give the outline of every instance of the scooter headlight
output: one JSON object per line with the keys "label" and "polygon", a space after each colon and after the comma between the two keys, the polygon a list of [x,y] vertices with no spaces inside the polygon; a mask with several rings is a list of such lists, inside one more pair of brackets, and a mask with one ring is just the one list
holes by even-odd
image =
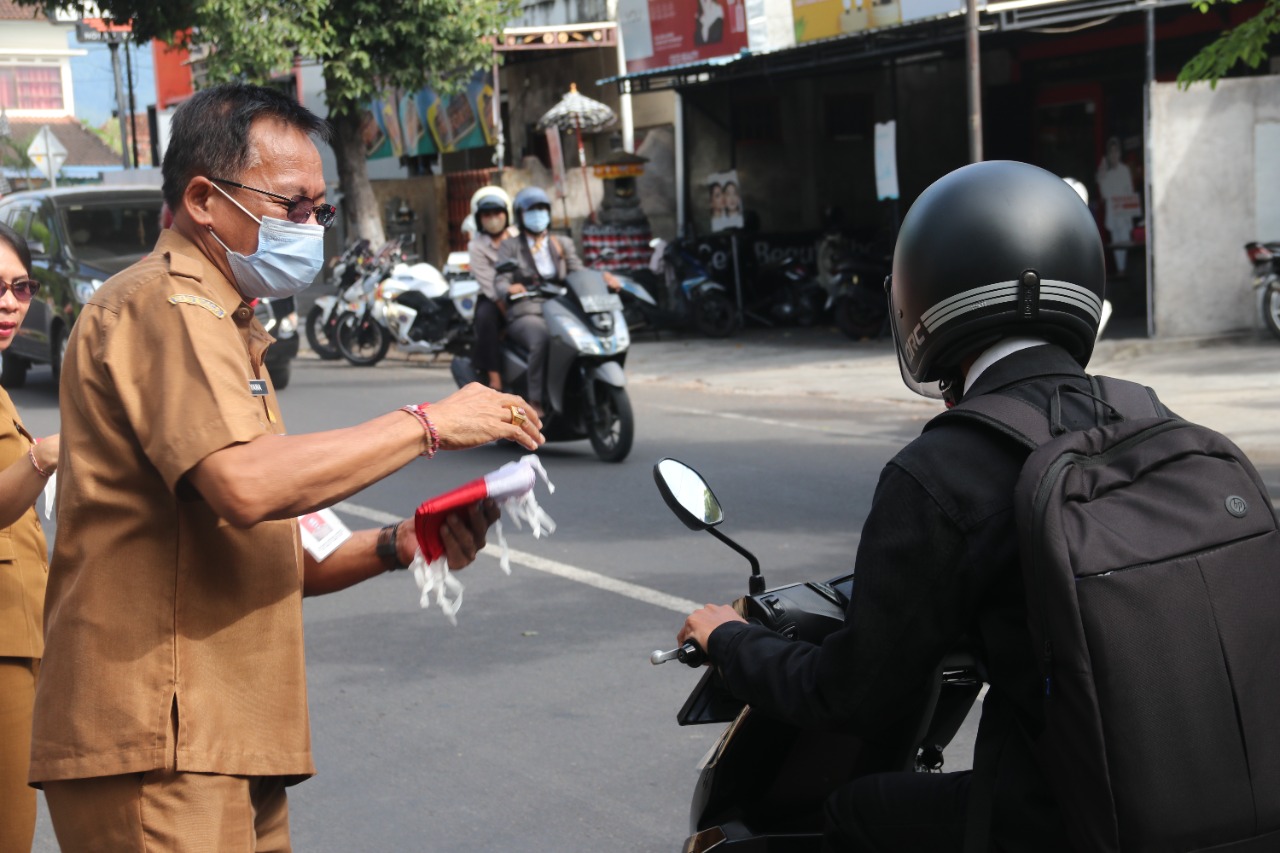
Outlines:
{"label": "scooter headlight", "polygon": [[579,352],[588,355],[600,355],[604,353],[598,336],[576,321],[565,323],[565,329]]}
{"label": "scooter headlight", "polygon": [[613,326],[615,334],[615,351],[620,351],[629,348],[630,340],[629,327],[621,311],[614,311]]}
{"label": "scooter headlight", "polygon": [[611,314],[603,313],[590,314],[590,320],[592,325],[596,331],[603,335],[608,335],[612,334],[614,327],[614,318]]}

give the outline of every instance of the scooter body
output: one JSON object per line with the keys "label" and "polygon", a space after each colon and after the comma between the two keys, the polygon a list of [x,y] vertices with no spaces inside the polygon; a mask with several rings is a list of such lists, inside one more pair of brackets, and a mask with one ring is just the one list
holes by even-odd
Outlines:
{"label": "scooter body", "polygon": [[[849,733],[799,729],[754,710],[730,693],[716,669],[708,667],[677,715],[679,725],[729,724],[700,764],[691,804],[690,833],[682,850],[748,853],[819,851],[821,844],[823,804],[832,791],[856,777],[873,772],[938,770],[943,764],[943,750],[958,731],[981,690],[983,673],[977,658],[961,649],[943,660],[926,686],[929,697],[917,714],[904,714],[896,729],[866,740]],[[843,625],[854,581],[852,574],[824,583],[802,583],[767,589],[755,557],[715,528],[724,519],[717,498],[694,470],[671,458],[657,463],[653,474],[664,499],[687,527],[709,531],[751,561],[750,594],[733,602],[738,614],[792,639],[817,643]],[[654,652],[649,658],[655,665],[674,659],[691,666],[701,666],[707,657],[691,640],[675,650]]]}
{"label": "scooter body", "polygon": [[[543,434],[549,442],[589,439],[597,455],[605,461],[619,462],[629,453],[634,437],[634,417],[626,389],[624,366],[631,336],[618,295],[609,291],[599,271],[583,270],[569,275],[565,286],[548,285],[520,297],[540,300],[549,338],[546,371],[546,392]],[[501,347],[503,387],[508,391],[528,398],[529,352],[505,335]],[[457,386],[481,380],[469,357],[455,357],[451,367]]]}
{"label": "scooter body", "polygon": [[1266,243],[1252,242],[1245,244],[1246,252],[1253,266],[1252,285],[1255,292],[1260,317],[1264,325],[1276,336],[1280,338],[1280,241]]}

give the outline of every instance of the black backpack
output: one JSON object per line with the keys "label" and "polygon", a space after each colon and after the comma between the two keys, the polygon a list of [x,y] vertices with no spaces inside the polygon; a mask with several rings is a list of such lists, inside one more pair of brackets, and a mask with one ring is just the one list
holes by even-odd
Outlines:
{"label": "black backpack", "polygon": [[[1029,626],[1043,679],[1044,730],[1032,742],[1058,804],[1072,847],[1078,851],[1259,853],[1280,850],[1280,534],[1270,497],[1254,466],[1232,442],[1210,429],[1171,416],[1147,387],[1102,377],[1090,379],[1099,425],[1071,432],[1062,427],[1061,398],[1080,389],[1063,385],[1046,411],[1017,397],[993,392],[962,402],[941,418],[964,417],[987,424],[1031,448],[1016,489],[1015,502]],[[978,746],[975,764],[967,850],[985,849],[994,760]]]}

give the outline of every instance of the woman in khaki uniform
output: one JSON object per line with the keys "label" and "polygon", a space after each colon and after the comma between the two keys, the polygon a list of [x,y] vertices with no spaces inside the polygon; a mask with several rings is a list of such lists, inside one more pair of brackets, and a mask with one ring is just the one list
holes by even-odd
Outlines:
{"label": "woman in khaki uniform", "polygon": [[[35,684],[43,648],[42,619],[48,565],[46,540],[33,505],[58,461],[58,435],[37,442],[25,429],[8,394],[0,388],[0,805],[0,853],[30,851],[36,815],[36,792],[27,783]],[[0,354],[11,345],[38,286],[30,277],[30,254],[25,242],[10,227],[0,224]]]}

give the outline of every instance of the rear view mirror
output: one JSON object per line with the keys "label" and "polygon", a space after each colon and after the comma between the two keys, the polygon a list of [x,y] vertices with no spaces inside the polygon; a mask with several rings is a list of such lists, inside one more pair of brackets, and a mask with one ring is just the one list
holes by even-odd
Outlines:
{"label": "rear view mirror", "polygon": [[722,510],[714,494],[704,480],[694,469],[675,459],[665,458],[654,466],[654,478],[661,495],[669,507],[686,526],[694,530],[706,530],[723,522]]}

